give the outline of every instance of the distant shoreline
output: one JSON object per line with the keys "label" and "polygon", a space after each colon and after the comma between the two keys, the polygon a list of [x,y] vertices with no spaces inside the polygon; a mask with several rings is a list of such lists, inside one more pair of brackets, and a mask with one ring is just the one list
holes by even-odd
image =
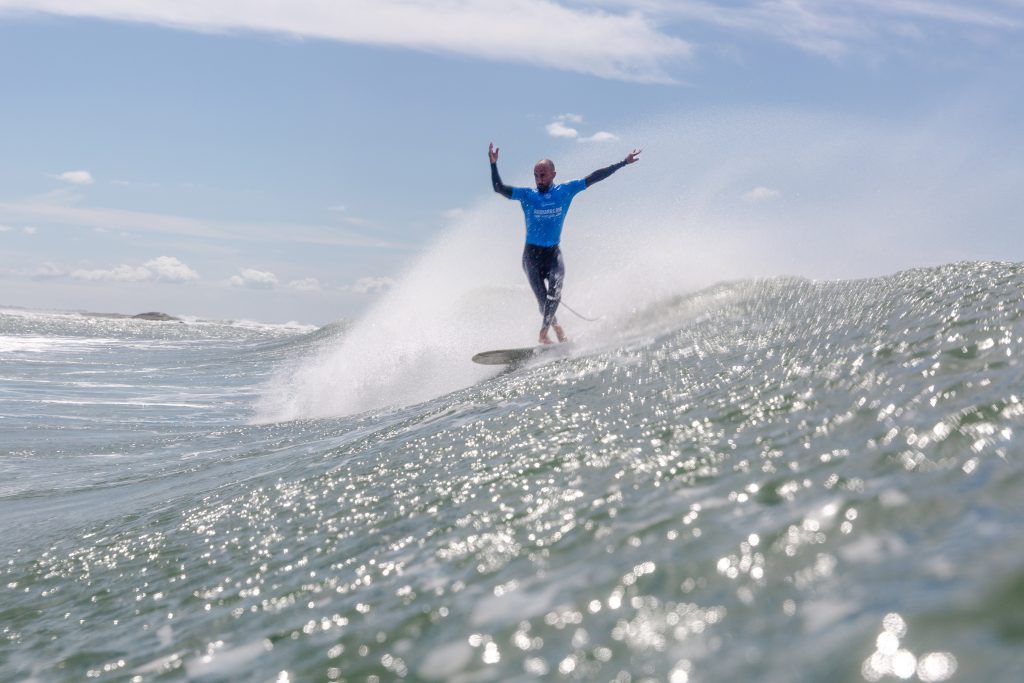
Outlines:
{"label": "distant shoreline", "polygon": [[110,319],[133,319],[155,321],[165,321],[184,322],[184,319],[163,312],[151,311],[136,314],[112,313],[78,310],[44,309],[27,307],[10,304],[6,305],[0,305],[0,309],[12,311],[36,312],[46,314],[52,314],[65,315],[69,314]]}
{"label": "distant shoreline", "polygon": [[[42,308],[0,303],[0,312],[21,313],[49,315],[68,315],[99,319],[120,320],[137,320],[155,322],[172,322],[188,324],[193,323],[209,323],[239,326],[301,329],[308,331],[317,329],[324,326],[294,321],[282,322],[267,322],[243,319],[223,319],[205,318],[189,315],[178,316],[159,311],[147,311],[135,314],[112,312],[101,312],[79,309],[75,310]],[[351,321],[333,321],[327,325],[339,322],[351,323]]]}
{"label": "distant shoreline", "polygon": [[182,319],[162,312],[147,312],[136,314],[107,313],[89,312],[83,312],[80,314],[92,317],[119,319],[133,319],[153,321],[168,321],[183,322]]}

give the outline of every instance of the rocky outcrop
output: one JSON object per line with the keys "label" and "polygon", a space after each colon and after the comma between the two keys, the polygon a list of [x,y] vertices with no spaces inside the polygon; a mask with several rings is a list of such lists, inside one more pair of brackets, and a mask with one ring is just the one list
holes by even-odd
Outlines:
{"label": "rocky outcrop", "polygon": [[145,312],[147,313],[142,313],[131,316],[131,318],[136,319],[155,321],[180,321],[180,319],[161,312]]}

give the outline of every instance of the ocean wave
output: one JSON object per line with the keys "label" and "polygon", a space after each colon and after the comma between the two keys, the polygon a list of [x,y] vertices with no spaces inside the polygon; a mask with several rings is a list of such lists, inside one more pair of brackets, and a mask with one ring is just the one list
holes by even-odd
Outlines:
{"label": "ocean wave", "polygon": [[[847,282],[781,278],[734,281],[654,298],[605,318],[569,357],[397,393],[391,376],[371,366],[359,390],[380,406],[351,413],[245,425],[258,391],[282,379],[267,376],[268,365],[309,368],[291,387],[338,368],[323,361],[347,353],[366,363],[358,345],[382,338],[342,326],[319,330],[225,362],[179,355],[192,361],[190,383],[213,389],[210,410],[165,414],[167,407],[104,408],[80,426],[48,421],[47,440],[23,439],[0,462],[0,475],[14,483],[0,500],[11,555],[0,583],[6,630],[0,644],[0,678],[54,680],[197,677],[263,679],[270,670],[294,679],[399,680],[803,680],[1003,680],[1018,665],[1023,467],[1018,433],[1024,428],[1022,264],[967,262]],[[425,361],[432,372],[449,373],[446,351],[401,359],[397,344],[384,353],[402,369]],[[324,379],[322,386],[350,392],[344,373]],[[469,364],[470,344],[453,351],[451,363]],[[29,656],[45,641],[47,659]]]}

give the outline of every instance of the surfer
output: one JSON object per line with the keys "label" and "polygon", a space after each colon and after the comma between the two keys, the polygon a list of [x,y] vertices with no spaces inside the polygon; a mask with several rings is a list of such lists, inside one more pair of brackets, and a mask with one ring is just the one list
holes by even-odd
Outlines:
{"label": "surfer", "polygon": [[509,199],[520,201],[526,224],[526,241],[522,259],[522,264],[539,305],[543,319],[538,343],[552,344],[547,332],[552,326],[559,342],[568,341],[563,328],[558,324],[555,314],[559,304],[564,274],[564,266],[559,244],[565,215],[575,195],[609,176],[621,168],[638,160],[641,150],[635,149],[622,161],[595,171],[584,178],[561,184],[553,185],[556,173],[554,163],[549,159],[542,159],[535,164],[534,171],[536,189],[510,187],[503,184],[496,168],[500,149],[489,143],[489,153],[493,190]]}

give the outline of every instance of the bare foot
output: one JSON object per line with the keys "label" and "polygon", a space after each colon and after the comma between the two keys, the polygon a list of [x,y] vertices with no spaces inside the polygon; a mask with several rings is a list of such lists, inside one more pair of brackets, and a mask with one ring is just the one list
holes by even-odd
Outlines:
{"label": "bare foot", "polygon": [[568,341],[568,338],[563,329],[559,324],[554,324],[553,328],[556,334],[559,343],[563,343]]}
{"label": "bare foot", "polygon": [[547,328],[543,328],[540,332],[539,337],[539,343],[544,345],[548,345],[553,343],[549,337],[548,334]]}

